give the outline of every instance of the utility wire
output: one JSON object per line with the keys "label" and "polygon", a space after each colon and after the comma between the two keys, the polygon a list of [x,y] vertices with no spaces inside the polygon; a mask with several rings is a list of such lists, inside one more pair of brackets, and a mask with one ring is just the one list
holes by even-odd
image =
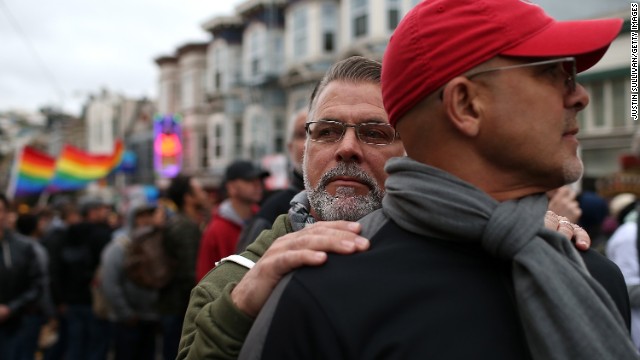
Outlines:
{"label": "utility wire", "polygon": [[31,41],[24,31],[15,17],[14,17],[9,8],[4,2],[4,0],[0,0],[0,7],[5,13],[11,24],[22,40],[39,67],[44,74],[53,90],[59,98],[60,108],[63,106],[65,96],[63,91],[52,72],[51,72]]}

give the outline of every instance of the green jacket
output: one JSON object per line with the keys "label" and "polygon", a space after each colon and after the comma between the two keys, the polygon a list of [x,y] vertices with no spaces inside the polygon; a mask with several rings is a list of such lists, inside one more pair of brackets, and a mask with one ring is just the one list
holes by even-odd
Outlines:
{"label": "green jacket", "polygon": [[[232,262],[224,262],[210,271],[192,291],[184,322],[177,359],[236,359],[254,320],[240,311],[233,303],[231,299],[231,292],[236,285],[249,270],[244,267]],[[287,214],[278,217],[270,230],[263,231],[260,235],[241,255],[256,263],[276,239],[293,231]]]}

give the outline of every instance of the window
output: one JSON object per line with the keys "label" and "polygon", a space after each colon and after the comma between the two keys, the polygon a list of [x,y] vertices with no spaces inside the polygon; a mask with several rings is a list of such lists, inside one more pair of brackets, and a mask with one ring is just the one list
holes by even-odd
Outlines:
{"label": "window", "polygon": [[360,9],[368,7],[367,6],[367,4],[368,0],[351,0],[352,8],[352,10]]}
{"label": "window", "polygon": [[251,60],[251,75],[253,76],[257,76],[260,72],[260,60],[256,58]]}
{"label": "window", "polygon": [[590,89],[591,101],[590,105],[592,109],[593,119],[593,126],[599,128],[605,126],[604,95],[604,82],[596,82],[591,84]]}
{"label": "window", "polygon": [[585,86],[590,97],[589,105],[585,109],[578,113],[578,118],[581,128],[587,132],[592,131],[599,133],[626,131],[630,131],[635,127],[635,123],[631,121],[629,112],[630,108],[629,89],[629,75],[622,74],[623,70],[615,70],[609,73],[603,73],[595,74],[595,78],[591,79],[587,75],[583,77],[582,82]]}
{"label": "window", "polygon": [[387,0],[387,14],[388,26],[388,30],[393,31],[397,26],[399,22],[400,18],[400,14],[398,0]]}
{"label": "window", "polygon": [[224,53],[224,49],[219,45],[215,47],[213,55],[213,73],[214,91],[223,91],[223,69],[225,64],[223,60]]}
{"label": "window", "polygon": [[322,49],[326,52],[332,53],[335,49],[335,34],[337,26],[337,11],[335,3],[323,3],[322,8]]}
{"label": "window", "polygon": [[209,164],[208,153],[208,139],[206,134],[205,135],[201,136],[200,145],[200,164],[201,168],[205,169],[208,168]]}
{"label": "window", "polygon": [[388,29],[392,31],[396,28],[399,22],[399,13],[398,9],[389,9],[388,14]]}
{"label": "window", "polygon": [[367,34],[367,15],[365,14],[354,18],[354,37],[361,37]]}
{"label": "window", "polygon": [[251,158],[255,159],[259,159],[266,155],[266,146],[268,143],[269,136],[268,121],[264,116],[264,112],[260,113],[256,112],[251,116],[250,125],[250,140],[251,138],[250,154]]}
{"label": "window", "polygon": [[234,73],[234,80],[235,84],[240,84],[242,80],[242,73],[240,69],[240,67],[237,67],[235,72]]}
{"label": "window", "polygon": [[627,152],[625,148],[621,147],[622,148],[605,148],[583,149],[581,155],[585,170],[588,170],[588,177],[598,177],[614,173],[619,171],[619,163],[614,159],[618,159],[620,155]]}
{"label": "window", "polygon": [[222,157],[222,142],[223,144],[222,128],[221,124],[216,124],[214,128],[214,157],[218,159]]}
{"label": "window", "polygon": [[260,32],[254,29],[251,34],[249,43],[250,47],[249,52],[250,70],[250,77],[254,77],[258,75],[262,72],[261,66],[262,66],[260,59],[263,57],[263,53],[261,43],[261,39]]}
{"label": "window", "polygon": [[214,75],[214,87],[216,91],[220,91],[222,86],[221,81],[221,77],[222,75],[220,71],[216,71]]}
{"label": "window", "polygon": [[271,67],[270,65],[271,73],[278,74],[282,72],[284,67],[284,57],[283,42],[283,37],[282,33],[272,32],[271,40],[273,45],[270,52],[268,53],[270,61]]}
{"label": "window", "polygon": [[580,129],[586,129],[586,113],[584,110],[579,112],[577,117],[578,123]]}
{"label": "window", "polygon": [[293,11],[292,18],[293,50],[293,55],[295,59],[303,58],[307,53],[307,22],[308,24],[307,16],[307,9],[305,6],[301,6]]}
{"label": "window", "polygon": [[626,88],[627,81],[623,78],[619,78],[611,81],[611,85],[612,89],[613,101],[613,117],[612,121],[613,123],[613,127],[625,127],[627,124],[628,115],[627,114],[627,110],[629,107],[627,104],[628,91],[627,93]]}
{"label": "window", "polygon": [[277,114],[274,120],[274,153],[285,153],[285,141],[286,127],[286,123],[282,117]]}
{"label": "window", "polygon": [[236,49],[229,49],[227,56],[225,59],[225,69],[227,73],[231,75],[232,79],[232,84],[237,85],[242,83],[243,68],[240,64],[242,63],[242,50],[238,48]]}
{"label": "window", "polygon": [[199,85],[200,86],[196,89],[196,93],[198,94],[197,102],[198,104],[202,104],[206,102],[206,95],[207,83],[206,85],[207,80],[206,71],[200,71],[197,73],[197,77]]}
{"label": "window", "polygon": [[243,138],[242,134],[243,130],[242,122],[240,121],[236,121],[234,125],[234,139],[235,137],[234,157],[241,157],[243,154],[242,140]]}
{"label": "window", "polygon": [[334,42],[334,33],[332,32],[325,32],[323,35],[323,50],[326,52],[333,52],[335,47]]}
{"label": "window", "polygon": [[356,38],[361,37],[367,35],[368,29],[368,0],[351,0],[352,31],[353,37]]}

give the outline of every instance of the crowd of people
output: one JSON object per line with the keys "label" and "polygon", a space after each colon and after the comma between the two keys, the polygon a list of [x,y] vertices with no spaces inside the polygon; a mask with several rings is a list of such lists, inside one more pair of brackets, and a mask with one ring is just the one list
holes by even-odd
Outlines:
{"label": "crowd of people", "polygon": [[238,160],[226,167],[222,201],[213,207],[211,197],[194,176],[182,174],[172,179],[161,200],[128,202],[125,213],[115,217],[110,203],[94,198],[44,209],[14,209],[4,195],[0,200],[0,359],[211,359],[331,359],[412,358],[571,359],[638,359],[640,293],[635,198],[611,215],[620,226],[607,243],[607,202],[586,190],[579,195],[568,185],[580,179],[583,168],[577,153],[577,114],[589,104],[588,94],[576,80],[576,73],[595,65],[622,27],[619,19],[558,23],[533,3],[515,0],[476,0],[424,0],[404,18],[390,41],[383,63],[357,56],[339,61],[328,70],[311,94],[308,109],[295,112],[290,119],[289,140],[291,187],[264,198],[263,179],[269,174],[250,161]]}
{"label": "crowd of people", "polygon": [[[212,197],[196,179],[187,175],[179,175],[171,180],[161,199],[133,199],[118,213],[112,203],[98,197],[89,197],[74,201],[67,199],[53,206],[29,209],[25,204],[16,209],[4,195],[0,195],[0,221],[3,225],[0,270],[0,359],[10,359],[106,359],[113,355],[115,359],[175,359],[190,292],[197,281],[197,271],[208,272],[219,258],[233,253],[242,227],[254,214],[262,197],[262,179],[268,174],[247,161],[237,161],[228,166],[224,187],[228,197],[212,210]],[[143,256],[141,242],[148,246],[162,247],[152,251],[153,256],[164,255],[171,275],[165,279],[142,280],[132,269],[137,256]],[[160,237],[160,243],[147,240],[154,234]]]}
{"label": "crowd of people", "polygon": [[[290,198],[302,189],[301,161],[304,144],[306,111],[300,111],[292,119],[288,142],[292,166],[290,187],[273,193],[263,202],[263,181],[269,173],[247,160],[234,161],[226,168],[222,187],[213,193],[206,191],[195,177],[184,174],[177,175],[162,192],[160,199],[129,199],[117,212],[114,204],[97,197],[86,197],[76,201],[66,198],[52,206],[29,209],[25,204],[16,209],[4,196],[0,196],[0,223],[6,225],[2,237],[0,272],[0,359],[108,359],[176,359],[184,318],[192,288],[219,260],[235,253],[242,239],[249,244],[254,234],[269,226],[276,215],[288,208]],[[142,275],[132,273],[137,249],[144,240],[148,246],[161,246],[162,250],[152,251],[152,255],[166,262],[164,267],[151,267],[158,273],[155,279],[141,280]],[[161,243],[152,243],[148,238],[159,233]]]}

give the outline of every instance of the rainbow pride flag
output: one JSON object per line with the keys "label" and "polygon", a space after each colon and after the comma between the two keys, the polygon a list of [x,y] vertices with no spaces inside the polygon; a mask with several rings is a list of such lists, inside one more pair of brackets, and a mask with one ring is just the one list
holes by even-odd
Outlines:
{"label": "rainbow pride flag", "polygon": [[47,190],[52,192],[59,191],[67,191],[80,189],[86,186],[90,182],[104,178],[117,168],[122,160],[124,152],[124,146],[121,140],[117,140],[115,144],[113,153],[106,155],[98,155],[90,154],[82,150],[67,144],[64,146],[56,164],[55,174]]}
{"label": "rainbow pride flag", "polygon": [[15,184],[15,195],[20,196],[31,195],[40,193],[46,188],[53,176],[55,171],[56,160],[48,155],[36,150],[29,146],[25,146],[22,151],[17,169],[17,176]]}

